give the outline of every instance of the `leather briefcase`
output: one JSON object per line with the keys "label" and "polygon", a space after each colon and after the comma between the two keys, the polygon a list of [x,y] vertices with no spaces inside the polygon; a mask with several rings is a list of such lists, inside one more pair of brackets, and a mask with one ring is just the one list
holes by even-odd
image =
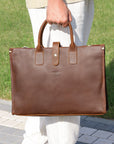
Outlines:
{"label": "leather briefcase", "polygon": [[74,43],[72,27],[69,21],[69,25],[71,42],[69,47],[62,47],[59,42],[54,42],[52,47],[44,47],[42,43],[42,37],[43,31],[47,23],[46,19],[41,26],[39,31],[38,38],[38,44],[36,48],[10,48],[9,51],[10,60],[11,76],[11,84],[12,106],[12,114],[18,115],[39,116],[46,116],[69,115],[102,115],[106,113],[108,109],[108,106],[106,90],[105,69],[105,44],[98,45],[82,46],[78,46]]}

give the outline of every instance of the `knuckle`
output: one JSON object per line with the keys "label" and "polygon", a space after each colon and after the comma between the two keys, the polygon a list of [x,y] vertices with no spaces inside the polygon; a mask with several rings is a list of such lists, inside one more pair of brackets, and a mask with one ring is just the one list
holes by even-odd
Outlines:
{"label": "knuckle", "polygon": [[65,16],[62,20],[63,23],[67,23],[68,21],[68,20]]}
{"label": "knuckle", "polygon": [[57,20],[56,23],[59,24],[62,22],[59,20]]}
{"label": "knuckle", "polygon": [[51,22],[51,21],[50,17],[47,17],[47,22]]}

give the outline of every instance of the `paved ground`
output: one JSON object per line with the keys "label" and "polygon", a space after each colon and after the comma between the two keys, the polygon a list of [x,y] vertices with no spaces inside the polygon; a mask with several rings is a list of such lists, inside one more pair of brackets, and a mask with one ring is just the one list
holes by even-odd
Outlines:
{"label": "paved ground", "polygon": [[[114,144],[114,121],[112,120],[108,120],[100,118],[95,118],[88,116],[81,116],[81,122],[80,133],[77,144]],[[21,143],[23,139],[24,130],[24,126],[26,121],[26,117],[22,116],[13,116],[11,113],[11,101],[0,100],[0,144],[21,144]]]}

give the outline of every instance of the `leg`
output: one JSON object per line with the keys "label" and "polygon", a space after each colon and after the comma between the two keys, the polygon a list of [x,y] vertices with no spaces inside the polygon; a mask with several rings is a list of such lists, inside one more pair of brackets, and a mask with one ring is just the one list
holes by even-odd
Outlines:
{"label": "leg", "polygon": [[[28,116],[27,119],[25,126],[25,131],[24,136],[23,134],[24,140],[23,139],[22,144],[45,144],[47,140],[47,137],[45,127],[45,118],[44,120],[42,116],[42,120],[40,116]],[[30,17],[31,22],[33,31],[34,41],[35,47],[37,44],[37,42],[38,32],[41,25],[46,16],[46,12],[45,8],[40,8],[42,9],[30,9],[28,10]],[[48,37],[47,35],[46,39]],[[47,33],[48,35],[48,32]]]}
{"label": "leg", "polygon": [[85,26],[84,29],[84,40],[83,44],[86,45],[88,40],[91,28],[94,16],[94,0],[86,0],[85,3],[87,5],[85,9],[86,16],[84,17],[86,17],[84,25]]}
{"label": "leg", "polygon": [[[94,5],[93,0],[87,0],[78,3],[68,4],[68,6],[71,11],[71,12],[73,19],[71,23],[73,28],[73,32],[75,40],[76,45],[80,46],[85,44],[86,46],[89,35],[93,19],[94,9]],[[58,121],[53,123],[47,124],[46,123],[46,127],[48,139],[49,144],[74,144],[77,142],[79,134],[80,122],[80,116],[58,116]],[[64,46],[69,46],[70,42],[69,27],[63,28],[60,26],[54,24],[54,25],[51,26],[51,38],[49,39],[53,38],[52,42],[53,41],[60,41],[61,45]]]}
{"label": "leg", "polygon": [[[55,116],[50,117],[32,117],[33,121],[29,123],[30,119],[30,116],[26,124],[25,131],[26,131],[25,136],[26,136],[28,132],[29,135],[25,139],[26,142],[21,144],[29,143],[39,144],[44,144],[46,140],[46,133],[47,135],[49,144],[75,144],[78,138],[80,125],[80,116]],[[76,3],[70,4],[68,4],[68,6],[71,11],[73,20],[72,20],[71,24],[72,24],[75,43],[79,46],[84,45],[86,44],[88,39],[90,30],[92,23],[92,18],[94,17],[88,17],[87,15],[88,11],[88,8],[92,6],[93,7],[93,3],[92,2],[90,6],[90,0],[86,0],[83,2]],[[52,42],[55,41],[60,41],[61,45],[65,46],[69,46],[70,42],[69,27],[63,28],[59,25],[57,25],[53,24],[52,26],[48,25],[45,28],[43,35],[43,45],[46,47],[52,46]],[[37,46],[37,38],[39,29],[42,23],[46,17],[46,9],[30,9],[29,12],[31,20],[33,31],[33,32],[35,47]],[[35,140],[34,136],[35,132],[36,132],[37,132],[36,139],[36,143],[34,141]],[[33,141],[29,141],[29,137],[33,137],[32,138]],[[92,7],[89,13],[93,12],[93,8]],[[86,22],[87,16],[88,18],[88,24],[86,24],[87,20]],[[37,125],[36,128],[31,125]],[[32,130],[34,129],[36,131],[31,131],[32,128]],[[36,123],[33,122],[36,120]]]}
{"label": "leg", "polygon": [[[48,139],[48,144],[75,144],[78,139],[79,134],[80,122],[80,116],[56,116],[54,120],[54,122],[52,122],[52,121],[52,117],[48,118],[50,117],[46,118],[50,121],[51,121],[50,123],[46,123],[46,128]],[[55,120],[56,118],[56,122]]]}
{"label": "leg", "polygon": [[42,130],[44,129],[40,126],[43,124],[43,120],[41,124],[41,122],[40,117],[38,117],[28,116],[27,119],[25,126],[25,132],[23,136],[24,136],[24,141],[23,139],[22,144],[43,144],[47,141],[47,137],[45,133],[43,134],[42,135],[41,130]]}

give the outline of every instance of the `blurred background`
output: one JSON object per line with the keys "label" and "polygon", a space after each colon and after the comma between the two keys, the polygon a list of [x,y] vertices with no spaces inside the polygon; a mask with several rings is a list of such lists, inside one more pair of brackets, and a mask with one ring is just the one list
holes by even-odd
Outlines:
{"label": "blurred background", "polygon": [[[30,47],[34,47],[32,31],[32,29],[29,17],[28,12],[25,5],[25,0],[1,0],[0,3],[0,99],[11,100],[11,80],[10,73],[9,52],[9,48],[21,47],[25,46]],[[88,43],[88,45],[97,44],[105,44],[105,49],[106,47],[105,54],[106,75],[107,92],[108,96],[109,109],[107,113],[105,115],[97,116],[95,117],[100,117],[108,119],[113,119],[114,121],[114,2],[113,0],[107,1],[109,0],[94,0],[94,7],[95,5],[94,12],[94,19],[89,38]]]}

